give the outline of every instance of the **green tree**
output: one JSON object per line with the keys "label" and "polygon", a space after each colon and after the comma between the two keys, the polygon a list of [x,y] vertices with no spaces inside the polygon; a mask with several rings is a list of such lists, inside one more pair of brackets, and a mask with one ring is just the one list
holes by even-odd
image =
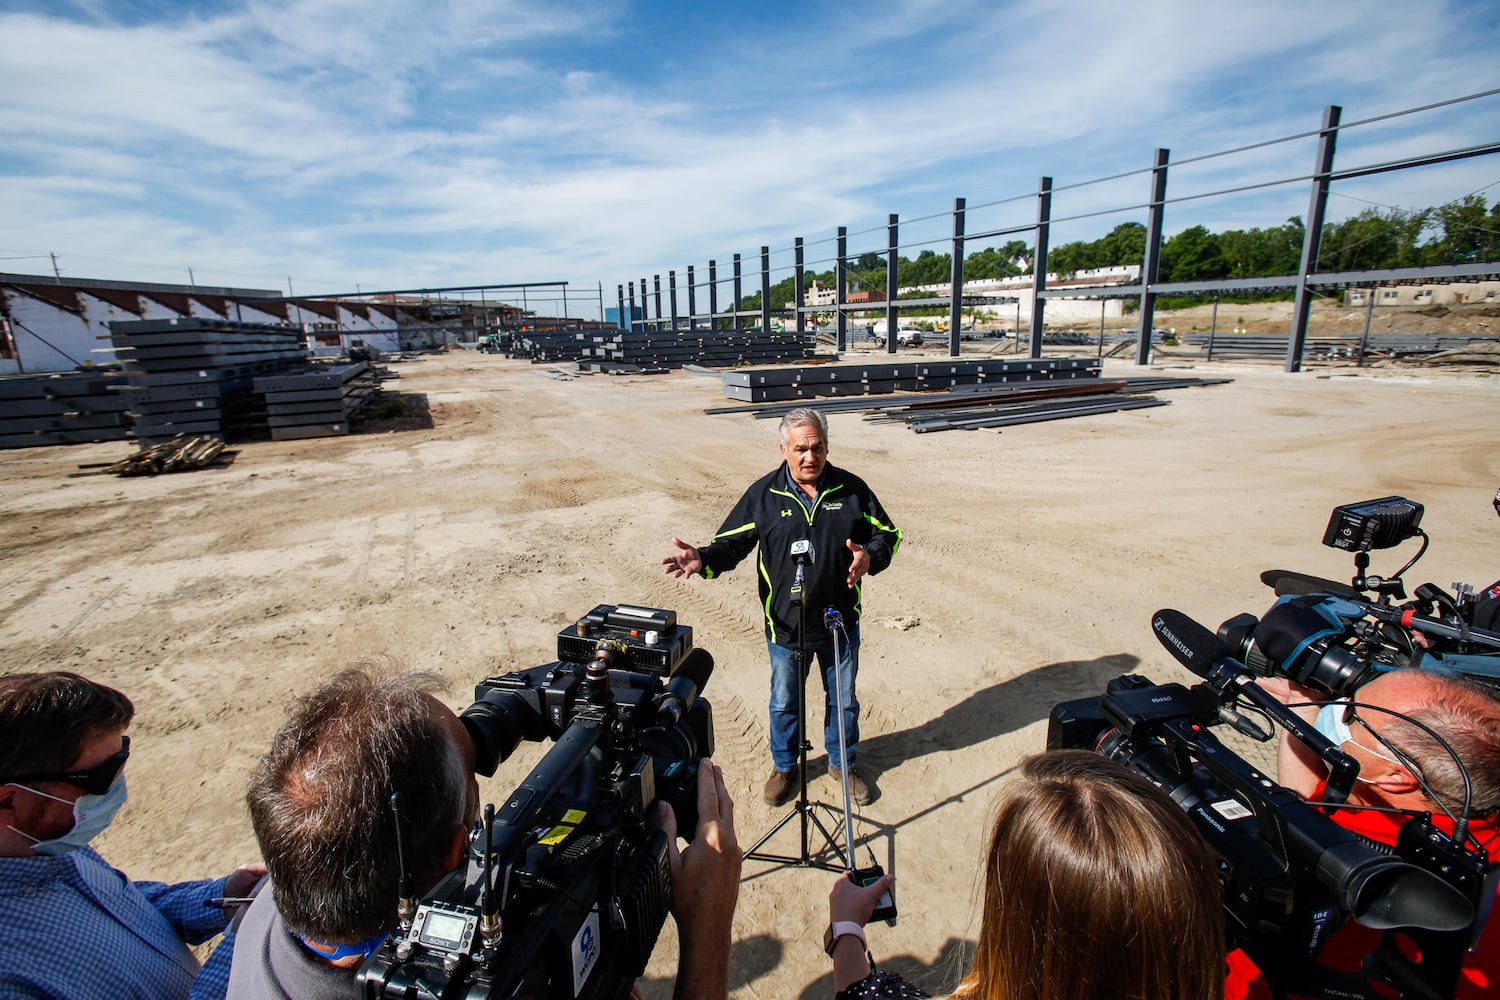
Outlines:
{"label": "green tree", "polygon": [[1159,272],[1163,279],[1169,281],[1190,281],[1220,278],[1227,276],[1228,266],[1216,236],[1200,225],[1183,230],[1166,241],[1162,248]]}
{"label": "green tree", "polygon": [[1432,208],[1409,212],[1398,208],[1385,210],[1370,208],[1349,219],[1325,225],[1316,271],[1344,271],[1391,267],[1415,266],[1426,263],[1426,254],[1418,241],[1433,215]]}
{"label": "green tree", "polygon": [[1438,207],[1435,211],[1437,225],[1442,234],[1426,246],[1427,256],[1431,263],[1457,263],[1495,260],[1500,246],[1500,205],[1487,213],[1485,196],[1476,194],[1466,196]]}

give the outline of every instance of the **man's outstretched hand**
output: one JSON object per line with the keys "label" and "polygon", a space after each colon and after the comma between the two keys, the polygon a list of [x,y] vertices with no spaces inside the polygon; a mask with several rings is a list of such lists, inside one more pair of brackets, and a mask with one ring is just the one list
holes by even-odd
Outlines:
{"label": "man's outstretched hand", "polygon": [[674,536],[672,541],[679,551],[663,559],[662,564],[665,568],[666,573],[678,578],[693,575],[701,572],[703,568],[703,562],[698,549]]}

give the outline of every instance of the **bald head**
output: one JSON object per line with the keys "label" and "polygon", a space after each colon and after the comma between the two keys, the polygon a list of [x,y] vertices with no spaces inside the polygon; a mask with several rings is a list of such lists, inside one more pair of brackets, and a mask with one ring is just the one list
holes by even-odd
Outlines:
{"label": "bald head", "polygon": [[1388,672],[1360,688],[1355,697],[1356,702],[1402,713],[1421,725],[1384,712],[1362,711],[1360,717],[1416,765],[1432,794],[1455,813],[1463,807],[1465,786],[1460,769],[1437,737],[1441,737],[1459,758],[1472,783],[1472,809],[1479,814],[1491,814],[1500,809],[1500,698],[1491,689],[1464,679],[1413,669]]}

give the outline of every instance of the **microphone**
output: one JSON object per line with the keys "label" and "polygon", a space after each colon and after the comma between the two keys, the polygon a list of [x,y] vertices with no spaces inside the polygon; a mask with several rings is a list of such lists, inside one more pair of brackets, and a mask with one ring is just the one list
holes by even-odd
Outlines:
{"label": "microphone", "polygon": [[790,554],[796,566],[794,578],[790,591],[792,602],[796,607],[801,605],[803,596],[804,572],[806,566],[815,563],[815,548],[809,539],[801,539],[791,543]]}
{"label": "microphone", "polygon": [[657,725],[669,729],[676,726],[706,686],[714,668],[713,657],[703,648],[694,648],[683,660],[668,682],[661,697]]}
{"label": "microphone", "polygon": [[[1170,609],[1161,609],[1153,616],[1152,627],[1162,645],[1185,667],[1205,680],[1209,686],[1223,698],[1241,696],[1265,712],[1318,755],[1330,770],[1326,786],[1326,800],[1333,803],[1345,802],[1359,768],[1357,762],[1256,683],[1215,634],[1183,613]],[[1254,736],[1230,720],[1241,733]],[[1231,706],[1230,713],[1238,715]]]}
{"label": "microphone", "polygon": [[1240,687],[1239,676],[1245,672],[1243,666],[1233,659],[1225,645],[1208,629],[1180,612],[1170,609],[1161,609],[1153,615],[1152,626],[1160,643],[1185,667],[1208,682],[1221,695],[1228,689]]}

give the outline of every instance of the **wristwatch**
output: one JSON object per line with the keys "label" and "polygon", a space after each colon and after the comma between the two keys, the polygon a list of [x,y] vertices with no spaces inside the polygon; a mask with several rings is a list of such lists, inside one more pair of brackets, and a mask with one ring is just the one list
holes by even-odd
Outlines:
{"label": "wristwatch", "polygon": [[825,932],[824,945],[825,951],[831,958],[837,942],[841,937],[850,936],[858,938],[863,948],[868,946],[863,928],[859,923],[852,921],[832,921]]}

